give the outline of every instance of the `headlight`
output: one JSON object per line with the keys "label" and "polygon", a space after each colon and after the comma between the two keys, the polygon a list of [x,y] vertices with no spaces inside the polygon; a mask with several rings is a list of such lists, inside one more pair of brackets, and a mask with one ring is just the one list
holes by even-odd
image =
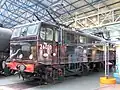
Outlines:
{"label": "headlight", "polygon": [[53,53],[53,56],[56,56],[56,53]]}
{"label": "headlight", "polygon": [[29,59],[33,59],[33,56],[32,53],[29,57]]}
{"label": "headlight", "polygon": [[23,58],[23,54],[20,54],[19,57],[19,59],[22,59]]}
{"label": "headlight", "polygon": [[44,57],[48,57],[48,54],[46,53],[43,54]]}
{"label": "headlight", "polygon": [[19,68],[20,71],[24,71],[26,67],[24,66],[26,65],[20,65]]}

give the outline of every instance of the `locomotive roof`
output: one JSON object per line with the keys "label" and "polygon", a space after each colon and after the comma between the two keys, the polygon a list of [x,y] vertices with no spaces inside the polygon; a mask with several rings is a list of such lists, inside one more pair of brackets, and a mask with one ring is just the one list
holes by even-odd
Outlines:
{"label": "locomotive roof", "polygon": [[36,21],[38,22],[29,23],[18,25],[13,28],[13,29],[16,28],[27,26],[35,24],[43,24],[47,25],[51,26],[49,25],[53,26],[58,27],[57,25],[44,22],[40,21]]}
{"label": "locomotive roof", "polygon": [[17,28],[30,25],[41,23],[40,21],[37,22],[29,23],[18,25],[14,27],[13,26],[13,30],[15,28]]}
{"label": "locomotive roof", "polygon": [[[97,36],[85,33],[79,30],[75,31],[77,30],[73,28],[68,28],[61,26],[60,28],[64,30],[70,33],[80,34],[82,36],[93,38],[97,40],[104,41],[106,40],[102,38]],[[59,26],[57,25],[51,24],[44,22],[39,21],[37,22],[29,23],[21,25],[14,27],[15,28],[26,26],[36,24],[42,24],[45,25],[43,24],[47,25],[57,27],[59,28]],[[73,31],[73,29],[74,29],[74,30]]]}
{"label": "locomotive roof", "polygon": [[82,36],[89,37],[87,38],[92,38],[100,41],[104,41],[106,40],[102,38],[91,34],[83,33],[85,32],[80,31],[80,29],[76,30],[78,29],[73,29],[75,30],[68,28],[62,28],[69,33],[73,33],[71,34],[75,33],[73,34],[78,34]]}

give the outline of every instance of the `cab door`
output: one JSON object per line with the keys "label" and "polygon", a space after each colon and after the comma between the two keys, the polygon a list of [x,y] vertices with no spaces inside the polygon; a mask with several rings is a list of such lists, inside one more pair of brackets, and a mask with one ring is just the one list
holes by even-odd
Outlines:
{"label": "cab door", "polygon": [[46,33],[45,31],[45,40],[43,42],[43,51],[44,55],[43,53],[44,56],[46,52],[47,57],[45,58],[44,59],[46,64],[52,64],[50,65],[54,64],[58,64],[59,60],[59,32],[57,28],[55,27],[49,26],[51,27],[46,26],[45,29]]}
{"label": "cab door", "polygon": [[52,48],[51,57],[52,55],[52,64],[60,64],[60,42],[59,44],[60,40],[60,31],[58,31],[58,28],[53,28],[53,35]]}

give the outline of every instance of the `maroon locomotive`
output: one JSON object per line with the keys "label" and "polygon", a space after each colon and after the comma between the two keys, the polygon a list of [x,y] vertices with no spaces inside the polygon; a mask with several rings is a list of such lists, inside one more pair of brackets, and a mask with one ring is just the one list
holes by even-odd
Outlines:
{"label": "maroon locomotive", "polygon": [[[43,22],[35,22],[37,23],[32,23],[19,26],[15,27],[14,30],[10,43],[10,57],[6,64],[9,69],[15,71],[19,72],[20,75],[24,78],[37,78],[41,80],[52,81],[57,79],[57,80],[65,76],[70,75],[79,75],[88,73],[88,72],[97,68],[104,68],[100,65],[104,62],[103,55],[102,45],[95,45],[94,43],[101,41],[103,39],[94,36],[85,34],[82,32],[73,31],[72,29],[68,28],[61,28],[55,25],[50,24]],[[114,56],[113,50],[111,54],[112,56],[111,60],[114,60]]]}

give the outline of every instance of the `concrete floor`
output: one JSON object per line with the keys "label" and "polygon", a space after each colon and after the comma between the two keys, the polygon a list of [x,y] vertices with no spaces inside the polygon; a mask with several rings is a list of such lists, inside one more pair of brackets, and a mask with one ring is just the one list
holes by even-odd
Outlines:
{"label": "concrete floor", "polygon": [[9,90],[100,90],[98,89],[99,87],[99,78],[100,76],[104,76],[104,73],[94,73],[87,76],[77,77],[72,77],[66,78],[66,80],[61,83],[59,83],[52,85],[38,85],[38,83],[34,81],[35,82],[31,81],[33,82],[28,81],[24,81],[17,76],[13,76],[5,77],[1,76],[0,79],[0,90],[8,90],[9,87]]}

